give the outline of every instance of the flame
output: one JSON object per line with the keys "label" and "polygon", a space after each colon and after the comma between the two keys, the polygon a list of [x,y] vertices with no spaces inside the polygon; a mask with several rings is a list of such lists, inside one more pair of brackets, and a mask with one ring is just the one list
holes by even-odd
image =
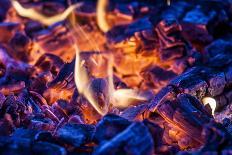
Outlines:
{"label": "flame", "polygon": [[171,5],[171,0],[167,0],[167,5],[171,6],[169,5]]}
{"label": "flame", "polygon": [[216,105],[216,100],[214,98],[210,97],[204,97],[202,100],[203,104],[206,105],[208,104],[211,108],[212,110],[212,115],[214,116],[215,111],[217,104]]}
{"label": "flame", "polygon": [[117,89],[119,90],[115,90],[113,93],[114,100],[113,105],[116,107],[122,107],[120,108],[128,107],[132,102],[137,101],[146,101],[147,99],[147,98],[139,94],[136,90],[130,89]]}
{"label": "flame", "polygon": [[109,3],[108,0],[98,0],[96,13],[97,15],[97,23],[99,27],[101,30],[101,31],[105,32],[109,31],[110,27],[108,23],[107,24],[106,15],[106,10]]}
{"label": "flame", "polygon": [[[94,98],[93,91],[91,90],[90,83],[91,81],[86,69],[84,66],[85,62],[81,60],[80,53],[78,46],[78,39],[74,36],[75,32],[80,32],[82,37],[86,38],[90,44],[90,46],[94,46],[95,51],[100,51],[98,47],[94,41],[92,41],[82,28],[76,24],[75,18],[73,12],[76,8],[80,6],[81,4],[72,5],[66,9],[63,13],[52,17],[47,17],[39,13],[31,8],[27,9],[23,7],[15,0],[11,0],[13,6],[19,15],[25,17],[35,20],[39,21],[46,25],[51,25],[55,23],[63,20],[67,18],[69,14],[72,14],[72,18],[68,18],[71,26],[70,28],[73,30],[72,37],[70,40],[73,44],[76,54],[74,74],[74,80],[79,93],[83,95],[96,110],[99,114],[104,115],[109,111],[109,104],[111,104],[116,107],[126,107],[135,101],[143,101],[147,100],[145,96],[140,95],[136,90],[130,89],[121,89],[115,90],[113,82],[113,56],[109,55],[109,61],[107,69],[108,85],[108,93],[109,103],[106,103],[102,108],[100,105]],[[101,30],[106,33],[110,28],[105,19],[106,12],[106,8],[108,4],[108,0],[99,0],[97,8],[97,21]],[[98,64],[95,62],[96,66]]]}
{"label": "flame", "polygon": [[90,88],[89,83],[90,85],[90,80],[89,78],[86,70],[82,64],[82,62],[80,58],[80,52],[76,44],[74,46],[76,53],[75,67],[74,74],[75,75],[74,77],[75,83],[80,94],[83,94],[86,98],[97,111],[99,114],[104,115],[108,112],[108,106],[100,107],[99,103],[94,99],[92,90]]}
{"label": "flame", "polygon": [[11,0],[11,2],[16,11],[19,15],[23,17],[30,18],[30,19],[38,21],[44,24],[45,25],[51,25],[58,22],[66,19],[74,10],[82,5],[82,3],[77,4],[73,5],[72,5],[66,9],[63,13],[50,17],[45,16],[36,11],[34,8],[24,8],[20,3],[15,0]]}

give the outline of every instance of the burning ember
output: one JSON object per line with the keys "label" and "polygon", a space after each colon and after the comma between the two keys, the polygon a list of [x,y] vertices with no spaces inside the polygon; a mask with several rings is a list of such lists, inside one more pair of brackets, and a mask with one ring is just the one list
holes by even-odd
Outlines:
{"label": "burning ember", "polygon": [[232,47],[232,4],[231,0],[199,1],[190,2],[183,0],[176,1],[164,0],[153,1],[143,0],[116,1],[112,0],[82,0],[78,1],[68,0],[1,0],[0,7],[0,66],[0,154],[34,154],[65,155],[70,154],[119,155],[179,154],[231,154],[232,148]]}

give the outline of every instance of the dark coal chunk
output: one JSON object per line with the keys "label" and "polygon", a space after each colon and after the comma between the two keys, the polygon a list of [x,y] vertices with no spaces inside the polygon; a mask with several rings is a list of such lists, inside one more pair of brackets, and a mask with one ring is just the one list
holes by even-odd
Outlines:
{"label": "dark coal chunk", "polygon": [[193,67],[179,76],[178,75],[175,79],[170,82],[170,85],[175,85],[179,89],[185,93],[193,95],[199,97],[203,97],[205,94],[208,87],[207,82],[202,78],[200,74],[202,70],[202,68],[200,67]]}
{"label": "dark coal chunk", "polygon": [[25,138],[33,140],[35,136],[38,132],[39,131],[29,129],[19,128],[17,129],[16,129],[14,133],[11,135],[14,137],[21,138]]}
{"label": "dark coal chunk", "polygon": [[213,72],[210,74],[205,75],[207,76],[207,81],[209,85],[208,90],[208,92],[211,93],[209,94],[213,96],[220,95],[223,91],[225,87],[226,83],[225,78],[225,74],[223,73],[213,73]]}
{"label": "dark coal chunk", "polygon": [[209,151],[218,151],[218,152],[222,150],[227,147],[232,145],[232,137],[228,132],[221,124],[217,124],[213,122],[210,123],[205,125],[205,126],[203,130],[202,134],[205,138],[205,144],[203,148],[201,150],[202,152]]}
{"label": "dark coal chunk", "polygon": [[228,66],[230,67],[226,68],[225,73],[226,86],[228,87],[232,85],[232,67]]}
{"label": "dark coal chunk", "polygon": [[93,125],[75,124],[67,124],[57,130],[56,135],[59,141],[63,142],[61,143],[66,143],[75,147],[80,147],[82,145],[91,141],[93,137],[93,135],[95,131],[95,127]]}
{"label": "dark coal chunk", "polygon": [[96,129],[95,136],[94,136],[97,142],[99,142],[99,143],[103,141],[112,139],[115,136],[127,128],[131,123],[126,119],[116,115],[111,114],[107,114],[109,115],[104,116],[101,121],[97,124]]}
{"label": "dark coal chunk", "polygon": [[232,44],[231,42],[220,39],[217,40],[213,42],[205,48],[206,53],[210,56],[208,57],[213,57],[219,54],[224,54],[228,55],[232,54],[231,48],[232,50]]}
{"label": "dark coal chunk", "polygon": [[154,123],[149,121],[150,120],[145,119],[147,120],[144,120],[143,122],[148,128],[153,138],[155,148],[157,148],[163,144],[162,140],[163,134],[163,129],[158,125]]}
{"label": "dark coal chunk", "polygon": [[127,119],[131,121],[139,120],[143,120],[148,109],[148,105],[146,102],[145,104],[141,104],[136,106],[129,107],[122,112],[121,114],[120,112],[120,116]]}
{"label": "dark coal chunk", "polygon": [[148,69],[145,69],[140,73],[144,79],[146,83],[148,83],[152,85],[152,86],[156,88],[156,87],[158,88],[164,85],[162,84],[165,83],[166,83],[175,77],[176,75],[173,71],[169,71],[159,67],[160,66],[154,66]]}
{"label": "dark coal chunk", "polygon": [[31,155],[30,146],[31,148],[31,141],[29,139],[23,138],[6,137],[0,137],[0,151],[2,155],[16,155],[14,154],[21,155]]}
{"label": "dark coal chunk", "polygon": [[38,142],[34,144],[33,143],[32,150],[32,154],[37,155],[66,155],[67,153],[67,151],[65,150],[66,149],[58,145],[46,142]]}
{"label": "dark coal chunk", "polygon": [[188,12],[183,19],[184,22],[194,23],[198,24],[202,24],[206,25],[210,20],[211,19],[216,15],[216,12],[214,11],[207,11],[207,12],[201,7],[203,6],[197,5],[194,9]]}
{"label": "dark coal chunk", "polygon": [[131,124],[129,127],[119,134],[112,139],[106,142],[99,145],[96,149],[93,154],[96,155],[103,155],[107,154],[110,155],[125,154],[148,155],[152,154],[154,150],[154,143],[151,135],[148,129],[143,123],[138,122]]}

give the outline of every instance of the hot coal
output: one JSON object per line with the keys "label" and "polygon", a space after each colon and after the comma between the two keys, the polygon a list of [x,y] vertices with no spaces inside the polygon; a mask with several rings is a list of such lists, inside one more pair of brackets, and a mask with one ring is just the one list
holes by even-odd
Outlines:
{"label": "hot coal", "polygon": [[[164,0],[152,1],[126,0],[111,0],[107,6],[105,19],[109,28],[108,32],[102,32],[96,19],[98,14],[96,7],[98,2],[94,0],[68,1],[17,0],[23,7],[35,9],[48,18],[62,12],[72,4],[83,3],[66,20],[58,22],[52,25],[43,25],[42,22],[19,16],[11,4],[9,0],[1,0],[0,5],[0,128],[0,154],[39,154],[56,155],[79,154],[137,154],[231,154],[232,113],[232,70],[231,66],[232,32],[231,8],[232,4],[230,0],[198,1],[172,1],[169,7]],[[92,105],[93,103],[81,92],[76,88],[75,73],[76,52],[73,48],[74,43],[80,49],[81,64],[86,69],[90,81],[83,90],[93,90],[93,99],[102,107],[109,103],[108,113],[101,116]],[[147,100],[140,100],[130,105],[120,108],[115,107],[113,95],[109,91],[108,63],[113,64],[113,84],[115,89],[133,89],[142,94],[146,94]],[[213,108],[208,105],[203,105],[202,101],[206,96],[216,100],[216,108],[213,116]],[[70,23],[70,19],[75,25],[75,30]],[[107,62],[112,55],[114,61]]]}

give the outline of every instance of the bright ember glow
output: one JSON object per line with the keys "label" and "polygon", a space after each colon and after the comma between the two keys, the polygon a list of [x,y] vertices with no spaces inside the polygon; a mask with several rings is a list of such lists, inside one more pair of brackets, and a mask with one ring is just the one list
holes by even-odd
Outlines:
{"label": "bright ember glow", "polygon": [[216,105],[216,100],[214,98],[210,97],[204,97],[202,100],[203,104],[206,105],[208,104],[211,108],[212,110],[212,115],[214,116],[215,111],[217,104]]}
{"label": "bright ember glow", "polygon": [[77,8],[81,6],[82,4],[71,5],[70,7],[66,9],[63,13],[50,17],[45,16],[36,11],[35,9],[31,8],[24,8],[20,3],[15,0],[11,0],[13,6],[18,14],[23,17],[30,18],[30,19],[38,21],[44,24],[45,25],[51,25],[58,22],[66,19],[70,14],[71,13]]}

